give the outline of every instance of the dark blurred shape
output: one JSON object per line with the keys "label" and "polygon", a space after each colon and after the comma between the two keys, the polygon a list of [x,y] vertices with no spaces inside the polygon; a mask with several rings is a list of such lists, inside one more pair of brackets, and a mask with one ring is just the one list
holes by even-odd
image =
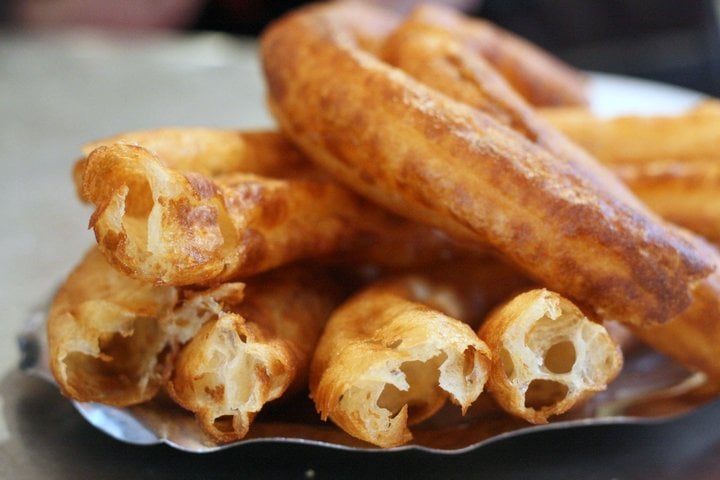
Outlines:
{"label": "dark blurred shape", "polygon": [[709,0],[678,1],[674,0],[587,0],[580,2],[573,0],[486,0],[478,14],[493,21],[549,50],[573,65],[583,69],[619,73],[672,83],[715,95],[720,95],[720,39],[716,2]]}
{"label": "dark blurred shape", "polygon": [[[480,0],[465,3],[466,10],[475,15],[487,18],[545,48],[578,68],[629,75],[670,83],[720,96],[720,34],[718,30],[718,8],[713,0],[693,0],[681,2],[673,0],[583,0]],[[271,0],[209,0],[195,25],[197,29],[221,30],[235,33],[257,35],[273,19],[306,2],[294,0],[289,1]],[[402,10],[413,2],[398,0],[378,0],[374,3]]]}
{"label": "dark blurred shape", "polygon": [[258,35],[270,21],[307,2],[299,0],[209,0],[204,6],[194,26],[198,30],[210,30],[230,32],[238,34],[253,35]]}
{"label": "dark blurred shape", "polygon": [[[310,2],[298,0],[208,0],[195,25],[197,30],[217,30],[241,34],[258,35],[268,23],[295,8]],[[423,3],[422,0],[365,0],[366,3],[372,3],[404,14],[410,11],[417,3]],[[476,9],[481,5],[483,0],[433,0],[437,3],[443,3],[455,8],[465,11]]]}
{"label": "dark blurred shape", "polygon": [[[435,0],[459,7],[471,14],[484,17],[534,42],[575,66],[582,69],[630,75],[679,85],[720,97],[720,33],[718,29],[720,2],[713,0],[583,0]],[[221,31],[244,35],[258,35],[272,20],[308,2],[299,0],[0,0],[0,25],[23,28],[85,26],[112,29],[150,29],[154,28]],[[403,13],[420,0],[368,0]]]}

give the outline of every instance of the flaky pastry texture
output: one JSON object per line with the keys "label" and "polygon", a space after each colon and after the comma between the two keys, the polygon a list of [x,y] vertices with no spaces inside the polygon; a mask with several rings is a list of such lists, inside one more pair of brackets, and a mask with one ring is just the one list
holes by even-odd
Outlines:
{"label": "flaky pastry texture", "polygon": [[97,206],[90,221],[100,249],[114,266],[132,277],[155,283],[175,285],[208,284],[258,273],[300,258],[327,255],[340,249],[361,234],[378,234],[397,221],[348,190],[327,179],[283,179],[236,173],[211,178],[195,173],[185,173],[165,167],[150,151],[138,146],[115,144],[96,149],[88,158],[83,184],[83,195]]}
{"label": "flaky pastry texture", "polygon": [[573,303],[557,294],[544,289],[534,289],[517,296],[495,310],[487,317],[479,330],[479,334],[491,350],[494,358],[487,387],[500,406],[507,411],[532,423],[546,423],[550,416],[561,414],[605,388],[620,372],[622,365],[622,355],[619,348],[602,325],[589,320]]}
{"label": "flaky pastry texture", "polygon": [[323,420],[328,418],[352,436],[382,447],[393,447],[407,442],[413,437],[408,427],[432,416],[450,399],[465,411],[483,390],[490,362],[487,348],[468,325],[426,305],[430,303],[452,310],[460,307],[453,294],[417,275],[378,283],[355,295],[333,313],[317,346],[311,367],[310,393]]}
{"label": "flaky pastry texture", "polygon": [[284,135],[272,130],[240,130],[200,127],[176,127],[134,131],[90,142],[82,146],[83,158],[77,161],[74,167],[73,174],[77,189],[82,199],[82,184],[88,156],[97,148],[117,144],[123,144],[143,147],[154,155],[163,166],[183,172],[194,172],[207,176],[213,176],[236,172],[252,173],[257,175],[290,177],[295,172],[303,171],[309,167],[307,159]]}
{"label": "flaky pastry texture", "polygon": [[212,318],[217,305],[229,303],[236,304],[242,300],[244,284],[240,283],[228,283],[204,290],[185,291],[175,287],[154,285],[131,278],[114,269],[97,249],[91,249],[65,281],[52,302],[48,315],[47,330],[51,370],[65,396],[84,402],[96,402],[117,406],[129,406],[149,400],[157,394],[171,372],[175,356],[180,345],[192,338],[202,325]]}
{"label": "flaky pastry texture", "polygon": [[216,303],[212,309],[212,317],[181,350],[175,362],[173,374],[167,385],[171,397],[179,404],[195,414],[202,429],[216,441],[222,443],[238,440],[246,436],[254,418],[266,403],[296,391],[306,384],[311,355],[324,324],[338,298],[338,290],[322,278],[312,274],[313,269],[302,271],[291,267],[249,279],[241,304]]}
{"label": "flaky pastry texture", "polygon": [[49,313],[47,329],[51,370],[64,394],[78,401],[92,401],[121,406],[140,403],[153,397],[159,390],[170,368],[167,361],[168,336],[161,326],[161,319],[178,300],[178,293],[175,288],[149,285],[127,277],[111,267],[97,249],[91,249],[68,277],[53,300]]}

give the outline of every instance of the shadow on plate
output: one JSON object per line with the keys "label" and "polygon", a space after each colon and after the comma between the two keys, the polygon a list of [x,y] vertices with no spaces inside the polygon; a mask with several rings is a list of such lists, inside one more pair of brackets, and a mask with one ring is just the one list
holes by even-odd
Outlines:
{"label": "shadow on plate", "polygon": [[455,455],[438,455],[421,451],[379,452],[336,450],[301,444],[249,444],[226,450],[200,455],[182,452],[163,445],[139,446],[119,442],[105,435],[87,423],[52,384],[13,370],[0,380],[0,394],[3,399],[3,413],[11,438],[0,445],[1,467],[10,478],[102,478],[106,479],[149,478],[157,479],[198,478],[348,478],[450,478],[464,476],[494,478],[602,478],[669,478],[707,479],[720,477],[720,402],[714,402],[676,420],[646,425],[591,425],[535,432],[489,444],[480,449]]}

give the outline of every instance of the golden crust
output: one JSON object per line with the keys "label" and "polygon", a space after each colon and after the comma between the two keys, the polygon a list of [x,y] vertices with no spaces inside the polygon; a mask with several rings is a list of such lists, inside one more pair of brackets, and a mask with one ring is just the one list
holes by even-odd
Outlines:
{"label": "golden crust", "polygon": [[487,348],[467,324],[441,313],[438,308],[458,311],[462,306],[448,289],[416,275],[376,284],[355,295],[333,313],[317,346],[311,367],[310,393],[323,420],[329,418],[349,434],[378,446],[389,447],[405,443],[413,437],[408,427],[433,415],[449,398],[465,411],[483,390],[490,362]]}
{"label": "golden crust", "polygon": [[602,315],[634,323],[667,321],[690,305],[692,285],[715,268],[698,241],[661,222],[589,157],[560,158],[545,144],[537,144],[493,118],[437,92],[359,49],[349,32],[338,28],[340,12],[332,4],[304,8],[273,24],[261,39],[263,65],[269,88],[269,105],[280,125],[309,156],[353,189],[396,212],[439,227],[457,238],[494,247],[533,278],[570,298],[581,299]]}
{"label": "golden crust", "polygon": [[611,118],[601,118],[584,109],[543,109],[541,115],[608,166],[653,210],[666,219],[700,234],[714,242],[720,241],[720,202],[716,201],[720,181],[720,168],[716,148],[720,138],[717,127],[720,120],[720,110],[714,101],[704,101],[688,111],[676,115],[654,116],[623,116]]}
{"label": "golden crust", "polygon": [[706,160],[717,155],[715,147],[720,141],[717,125],[720,120],[720,103],[716,100],[705,100],[698,103],[686,111],[671,115],[624,115],[608,118],[596,116],[592,111],[585,109],[556,109],[550,108],[537,110],[541,117],[552,124],[579,145],[589,151],[601,161],[609,165],[630,165],[661,160],[689,162]]}
{"label": "golden crust", "polygon": [[171,372],[178,346],[192,338],[202,325],[213,317],[220,305],[236,305],[243,299],[243,283],[226,283],[211,289],[186,291],[174,287],[153,285],[133,279],[112,268],[97,249],[91,249],[68,277],[54,299],[48,315],[47,330],[51,370],[64,394],[78,401],[95,402],[118,406],[134,405],[149,400],[155,396]]}
{"label": "golden crust", "polygon": [[217,283],[228,279],[255,274],[300,258],[325,255],[336,252],[364,235],[380,238],[386,230],[396,228],[398,220],[331,181],[322,179],[272,179],[255,175],[236,173],[210,178],[192,173],[185,174],[162,166],[154,156],[143,147],[116,144],[96,149],[89,157],[84,177],[83,194],[97,206],[90,223],[95,232],[99,247],[113,265],[133,277],[156,283],[178,285]]}
{"label": "golden crust", "polygon": [[148,285],[129,278],[112,269],[97,250],[92,249],[68,277],[55,297],[49,312],[47,329],[50,361],[52,372],[64,394],[79,401],[92,401],[122,406],[140,403],[153,397],[160,388],[170,368],[167,355],[168,337],[161,324],[161,318],[177,302],[178,292],[173,288]]}
{"label": "golden crust", "polygon": [[673,319],[663,324],[629,325],[630,329],[647,344],[660,351],[693,370],[702,372],[720,389],[720,321],[718,321],[718,312],[720,312],[720,275],[716,272],[698,283],[694,291],[694,301],[690,308]]}
{"label": "golden crust", "polygon": [[588,320],[578,308],[565,298],[544,289],[536,289],[518,295],[489,315],[480,328],[479,334],[493,352],[493,363],[487,387],[500,406],[511,413],[533,423],[547,423],[548,417],[563,413],[596,393],[605,389],[622,369],[622,357],[620,350],[603,326]]}
{"label": "golden crust", "polygon": [[588,104],[587,79],[585,75],[522,38],[486,20],[468,17],[450,7],[437,4],[426,4],[418,7],[405,19],[405,23],[448,32],[464,46],[472,57],[481,57],[500,73],[510,86],[530,104],[537,106],[576,106]]}
{"label": "golden crust", "polygon": [[266,403],[291,393],[305,385],[312,352],[326,320],[338,299],[338,291],[314,269],[303,270],[290,268],[252,278],[245,289],[242,302],[235,305],[218,305],[213,316],[181,350],[175,363],[174,373],[167,385],[170,395],[178,404],[195,413],[200,425],[215,441],[223,443],[240,439],[246,435],[254,418]]}
{"label": "golden crust", "polygon": [[163,166],[183,172],[194,172],[207,176],[212,176],[235,172],[251,173],[266,176],[281,176],[288,178],[296,171],[303,171],[309,167],[308,161],[286,137],[278,132],[269,130],[248,131],[201,127],[177,127],[128,132],[88,143],[82,146],[83,158],[77,161],[74,167],[73,175],[77,189],[82,199],[82,181],[87,162],[87,157],[98,147],[122,144],[140,146],[151,152]]}

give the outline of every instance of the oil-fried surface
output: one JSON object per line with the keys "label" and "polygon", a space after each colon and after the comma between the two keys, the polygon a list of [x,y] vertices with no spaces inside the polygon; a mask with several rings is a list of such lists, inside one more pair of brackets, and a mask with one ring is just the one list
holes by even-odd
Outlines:
{"label": "oil-fried surface", "polygon": [[720,183],[720,163],[716,146],[720,140],[720,109],[716,100],[706,100],[686,112],[663,116],[639,116],[625,115],[613,118],[601,118],[584,109],[542,109],[541,115],[610,168],[651,208],[666,219],[700,234],[714,242],[720,241],[720,202],[718,198]]}
{"label": "oil-fried surface", "polygon": [[[280,125],[309,156],[352,188],[398,213],[432,224],[459,238],[493,246],[538,281],[552,289],[591,306],[599,313],[633,323],[666,321],[690,306],[692,285],[715,267],[699,239],[691,238],[662,222],[646,209],[609,174],[587,160],[563,159],[488,115],[448,98],[360,49],[349,32],[337,26],[343,24],[343,8],[332,4],[305,8],[275,23],[262,37],[262,56],[269,89],[269,104]],[[599,177],[588,174],[590,167]]]}
{"label": "oil-fried surface", "polygon": [[162,328],[161,319],[178,301],[178,293],[175,288],[154,286],[126,277],[109,266],[101,254],[93,248],[69,276],[54,299],[48,317],[48,339],[52,371],[64,394],[79,401],[92,401],[121,406],[139,403],[150,399],[158,392],[170,368],[168,356],[164,354],[169,344],[168,332]]}
{"label": "oil-fried surface", "polygon": [[355,295],[333,313],[319,342],[313,358],[310,381],[311,395],[322,418],[329,419],[355,437],[383,447],[397,446],[410,441],[412,435],[408,427],[432,416],[450,399],[465,411],[482,392],[488,373],[490,360],[487,347],[466,324],[441,312],[446,310],[463,316],[463,305],[449,286],[434,283],[418,275],[379,282]]}
{"label": "oil-fried surface", "polygon": [[590,321],[571,301],[544,289],[536,289],[518,295],[491,313],[479,330],[480,337],[487,343],[493,354],[493,364],[488,382],[488,389],[500,405],[509,412],[532,423],[546,423],[550,416],[562,414],[602,390],[619,374],[622,366],[622,355],[619,348],[602,325]]}
{"label": "oil-fried surface", "polygon": [[200,425],[215,441],[224,443],[241,439],[247,434],[255,417],[268,402],[304,389],[306,385],[310,361],[316,342],[331,311],[340,299],[340,290],[330,282],[328,272],[315,268],[289,267],[255,277],[249,281],[239,302],[214,305],[212,316],[180,351],[168,387],[169,393],[178,404],[195,413]]}

